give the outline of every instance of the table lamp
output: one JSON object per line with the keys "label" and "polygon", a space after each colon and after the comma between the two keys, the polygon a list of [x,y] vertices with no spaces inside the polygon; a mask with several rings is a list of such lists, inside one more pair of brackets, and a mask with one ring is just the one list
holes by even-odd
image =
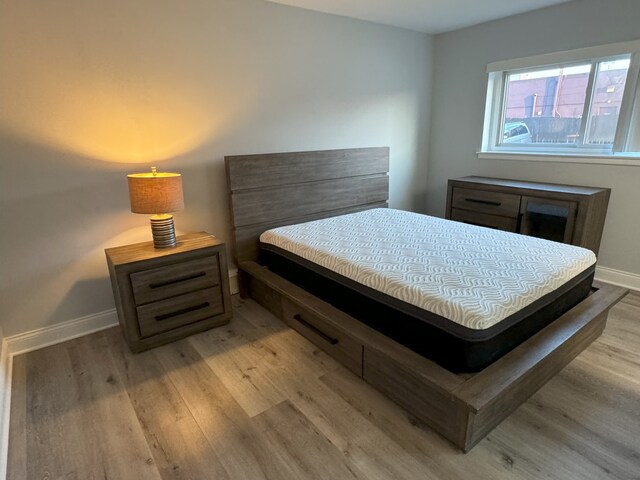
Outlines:
{"label": "table lamp", "polygon": [[184,205],[181,174],[175,173],[157,172],[155,167],[151,167],[151,172],[145,173],[128,174],[128,181],[131,209],[132,213],[153,214],[150,218],[153,239],[155,248],[171,248],[177,245],[173,220],[173,216],[169,214],[183,209]]}

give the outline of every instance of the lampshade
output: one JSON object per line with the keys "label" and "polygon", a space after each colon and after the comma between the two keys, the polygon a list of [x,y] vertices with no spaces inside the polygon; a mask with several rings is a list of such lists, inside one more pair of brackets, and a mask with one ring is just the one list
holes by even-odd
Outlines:
{"label": "lampshade", "polygon": [[156,172],[154,167],[152,167],[152,172],[146,173],[128,174],[128,181],[131,209],[132,213],[153,214],[167,213],[178,211],[183,209],[184,205],[181,174],[176,173]]}

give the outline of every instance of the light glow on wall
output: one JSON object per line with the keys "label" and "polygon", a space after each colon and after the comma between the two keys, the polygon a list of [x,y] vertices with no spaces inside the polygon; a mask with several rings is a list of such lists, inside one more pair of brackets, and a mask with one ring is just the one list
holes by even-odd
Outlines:
{"label": "light glow on wall", "polygon": [[[226,73],[246,57],[220,48],[226,34],[213,10],[221,8],[209,2],[195,2],[186,10],[179,2],[73,1],[63,10],[55,2],[22,1],[13,3],[0,18],[0,99],[0,135],[51,150],[109,162],[150,164],[184,155],[225,136],[248,116],[247,108],[255,98],[254,78],[242,75],[233,77]],[[194,18],[201,22],[200,28],[194,28]]]}
{"label": "light glow on wall", "polygon": [[94,81],[84,86],[64,87],[65,82],[55,81],[48,83],[41,78],[30,85],[20,84],[21,98],[28,98],[36,105],[27,109],[4,109],[5,114],[0,113],[0,127],[25,140],[78,155],[111,162],[128,163],[152,163],[185,154],[222,135],[231,127],[240,107],[211,97],[203,99],[200,94],[191,96],[187,90],[176,91],[158,84],[141,87],[131,86],[126,90],[110,88],[106,85],[98,86]]}

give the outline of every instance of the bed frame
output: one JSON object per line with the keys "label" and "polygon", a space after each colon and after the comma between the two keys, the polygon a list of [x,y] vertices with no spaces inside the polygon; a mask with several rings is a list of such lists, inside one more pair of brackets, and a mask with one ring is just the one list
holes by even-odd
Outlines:
{"label": "bed frame", "polygon": [[609,309],[627,293],[625,289],[602,285],[584,300],[538,333],[480,372],[473,374],[455,374],[403,346],[272,272],[259,263],[259,234],[271,228],[374,208],[387,206],[389,149],[383,147],[354,149],[225,157],[234,230],[235,257],[239,270],[241,296],[254,299],[359,376],[402,406],[464,451],[468,451],[598,337],[605,327]]}

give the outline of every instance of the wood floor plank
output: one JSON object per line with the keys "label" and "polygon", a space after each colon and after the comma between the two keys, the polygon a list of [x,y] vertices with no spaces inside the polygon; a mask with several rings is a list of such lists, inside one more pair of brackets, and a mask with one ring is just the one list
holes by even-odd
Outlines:
{"label": "wood floor plank", "polygon": [[529,480],[548,479],[639,479],[640,466],[640,294],[630,294],[612,310],[605,333],[467,454],[463,454],[390,400],[339,365],[254,302],[235,299],[234,318],[230,325],[139,354],[131,354],[115,329],[26,354],[14,359],[8,466],[9,480],[56,478],[73,479],[248,479],[252,480],[355,479]]}
{"label": "wood floor plank", "polygon": [[[565,411],[553,411],[556,402],[550,404],[538,398],[523,406],[521,412],[545,439],[552,439],[549,443],[555,444],[557,451],[569,449],[572,453],[589,472],[598,472],[593,478],[637,479],[637,473],[640,469],[640,464],[637,448],[607,434],[606,430],[597,431],[586,426],[579,416],[575,418],[571,415],[572,409],[567,407]],[[567,454],[563,456],[569,459],[567,467],[573,470],[573,462]],[[613,448],[617,453],[614,458],[608,452]]]}
{"label": "wood floor plank", "polygon": [[[160,478],[130,403],[117,378],[106,347],[97,336],[93,335],[31,353],[26,358],[26,374],[28,379],[26,408],[27,470],[26,478],[123,478],[130,474],[139,480]],[[10,467],[10,476],[15,475]]]}
{"label": "wood floor plank", "polygon": [[232,479],[266,479],[270,465],[263,464],[267,456],[264,452],[266,448],[264,441],[252,424],[249,417],[187,339],[177,342],[157,348],[155,353],[190,410],[211,447],[216,451],[225,469]]}
{"label": "wood floor plank", "polygon": [[531,407],[545,410],[556,419],[557,425],[564,425],[567,429],[572,425],[568,435],[573,435],[578,431],[593,432],[606,439],[606,443],[615,447],[621,454],[626,446],[635,446],[636,452],[640,453],[640,401],[636,390],[628,389],[629,385],[620,386],[616,379],[605,371],[575,361],[563,372],[553,380],[552,388],[542,390],[532,398]]}
{"label": "wood floor plank", "polygon": [[[310,379],[304,375],[298,376],[289,372],[288,378],[296,380],[281,383],[281,388],[286,389],[291,401],[315,426],[327,438],[341,451],[351,466],[360,471],[369,479],[383,479],[387,478],[404,479],[422,478],[427,479],[436,478],[430,470],[409,454],[391,438],[385,434],[364,416],[324,384],[316,379]],[[348,371],[342,367],[338,370]]]}
{"label": "wood floor plank", "polygon": [[[465,455],[445,439],[426,426],[423,422],[409,414],[401,407],[364,382],[354,377],[351,372],[336,370],[320,378],[331,390],[337,393],[388,436],[400,445],[403,449],[426,465],[438,478],[454,480],[464,480],[469,478],[469,471],[473,471],[474,479],[503,479],[512,478],[513,470],[503,461],[504,453],[484,450],[479,446]],[[536,478],[524,476],[520,478]]]}
{"label": "wood floor plank", "polygon": [[287,399],[273,383],[272,379],[266,374],[270,357],[278,355],[275,351],[267,348],[259,342],[252,341],[235,330],[236,321],[233,325],[229,325],[222,330],[205,332],[192,336],[189,340],[196,350],[205,360],[227,389],[250,417],[254,416]]}
{"label": "wood floor plank", "polygon": [[[225,385],[231,385],[230,391],[240,404],[242,398],[231,382],[225,381],[225,377],[229,375],[237,376],[241,373],[249,376],[259,369],[261,377],[269,380],[269,385],[277,391],[281,398],[286,398],[312,422],[320,432],[330,440],[343,454],[352,468],[362,471],[367,478],[403,478],[410,479],[419,476],[423,478],[433,478],[421,464],[403,451],[396,443],[385,435],[315,377],[312,372],[305,370],[304,364],[287,362],[286,357],[263,345],[262,340],[252,340],[240,332],[248,330],[244,319],[236,315],[234,322],[227,331],[234,334],[218,339],[218,333],[213,331],[191,337],[190,341]],[[236,370],[220,367],[221,362],[225,362],[225,355],[232,355],[237,358],[247,345],[251,345],[254,350],[253,370]]]}
{"label": "wood floor plank", "polygon": [[113,355],[115,365],[119,372],[160,472],[163,479],[216,479],[224,480],[229,478],[216,453],[210,446],[188,408],[155,355],[155,351],[151,350],[136,354],[131,353],[123,339],[119,329],[111,329],[104,332]]}
{"label": "wood floor plank", "polygon": [[535,466],[538,471],[538,478],[552,478],[556,479],[573,478],[583,480],[602,480],[618,478],[600,467],[575,449],[566,437],[556,435],[547,422],[541,422],[539,417],[532,416],[526,407],[515,412],[492,437],[494,443],[501,444],[503,449],[511,451],[510,458],[514,465],[523,464],[529,471]]}
{"label": "wood floor plank", "polygon": [[26,433],[27,417],[27,394],[26,355],[20,355],[13,358],[12,383],[10,417],[9,443],[8,447],[7,464],[11,466],[7,474],[7,480],[22,480],[27,478],[27,438]]}
{"label": "wood floor plank", "polygon": [[78,403],[82,413],[81,424],[84,431],[90,433],[90,437],[86,439],[90,448],[87,454],[92,460],[92,471],[95,476],[99,470],[97,466],[101,466],[104,478],[133,478],[137,480],[156,479],[161,478],[126,390],[114,364],[108,343],[101,332],[89,336],[85,336],[68,343],[67,349],[71,362],[72,370],[77,383]]}
{"label": "wood floor plank", "polygon": [[[82,410],[88,408],[80,403],[77,388],[77,380],[71,366],[71,361],[67,353],[67,345],[58,345],[26,354],[27,396],[26,409],[27,479],[51,478],[97,478],[95,474],[102,473],[102,468],[95,472],[89,454],[90,434],[82,426]],[[13,465],[8,465],[9,476],[13,476]]]}
{"label": "wood floor plank", "polygon": [[[274,470],[269,476],[273,478],[319,478],[353,480],[368,478],[352,466],[345,459],[341,452],[289,401],[285,401],[252,419],[269,446],[269,454],[274,458],[278,458],[278,462],[265,462],[274,466]],[[276,469],[285,467],[285,472]]]}
{"label": "wood floor plank", "polygon": [[[245,322],[238,322],[238,326],[244,334],[254,339],[259,339],[266,345],[283,357],[290,363],[301,364],[303,369],[318,377],[337,368],[340,364],[321,349],[313,344],[307,339],[290,328],[270,312],[265,309],[252,299],[241,299],[238,295],[237,313]],[[253,326],[253,331],[244,327]]]}
{"label": "wood floor plank", "polygon": [[157,464],[163,479],[222,480],[228,480],[230,477],[216,454],[193,418],[186,418],[163,426],[150,432],[151,446]]}

